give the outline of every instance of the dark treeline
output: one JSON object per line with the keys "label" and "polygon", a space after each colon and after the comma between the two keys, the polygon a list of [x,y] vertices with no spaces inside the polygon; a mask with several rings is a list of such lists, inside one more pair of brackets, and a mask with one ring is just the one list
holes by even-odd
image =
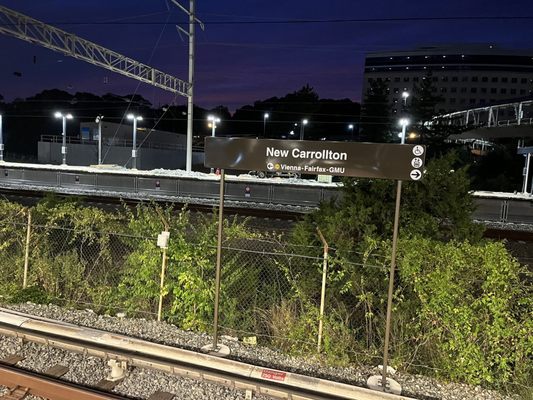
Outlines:
{"label": "dark treeline", "polygon": [[[70,93],[56,89],[43,91],[25,99],[17,99],[11,102],[3,102],[0,95],[0,112],[3,116],[5,149],[8,158],[35,158],[37,154],[37,143],[42,135],[61,135],[61,121],[54,118],[53,114],[57,111],[73,114],[74,119],[67,122],[67,135],[73,137],[79,136],[81,122],[92,122],[99,115],[104,115],[106,121],[129,124],[124,117],[129,112],[142,115],[144,119],[140,126],[182,134],[186,134],[187,126],[187,105],[167,105],[157,108],[140,95],[118,95],[110,93],[100,96],[85,92]],[[307,118],[308,122],[304,129],[305,139],[316,140],[325,138],[329,140],[357,140],[358,122],[361,105],[348,99],[334,100],[321,98],[308,84],[299,90],[281,97],[274,97],[264,100],[258,100],[252,105],[246,105],[236,110],[233,114],[223,105],[209,109],[194,106],[194,128],[195,144],[201,144],[204,136],[210,135],[211,131],[207,123],[207,116],[211,113],[222,119],[216,130],[216,135],[279,138],[299,138],[302,120]],[[269,114],[265,124],[265,113]]]}

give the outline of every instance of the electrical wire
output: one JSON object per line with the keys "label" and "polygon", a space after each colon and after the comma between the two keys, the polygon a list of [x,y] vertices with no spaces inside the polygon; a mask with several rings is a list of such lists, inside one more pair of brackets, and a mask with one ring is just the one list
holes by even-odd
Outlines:
{"label": "electrical wire", "polygon": [[[260,20],[250,21],[252,20],[222,20],[202,21],[204,25],[293,25],[316,24],[334,24],[357,23],[386,23],[409,22],[425,22],[429,21],[440,22],[452,22],[493,21],[526,21],[533,20],[533,16],[527,15],[518,15],[502,16],[498,15],[478,16],[447,16],[437,17],[433,16],[417,17],[396,17],[374,18],[337,18],[315,19],[282,19]],[[157,21],[133,21],[129,22],[117,21],[47,21],[46,24],[57,25],[165,25],[169,23],[176,24],[187,24],[190,22],[184,20],[163,22]],[[7,26],[14,24],[6,23],[0,25]]]}

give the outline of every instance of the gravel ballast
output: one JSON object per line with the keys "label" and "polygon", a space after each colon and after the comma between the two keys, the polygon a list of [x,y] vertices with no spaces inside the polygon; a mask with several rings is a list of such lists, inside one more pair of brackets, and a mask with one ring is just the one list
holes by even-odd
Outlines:
{"label": "gravel ballast", "polygon": [[[212,339],[209,335],[181,330],[170,324],[151,320],[123,318],[99,315],[89,310],[75,310],[62,308],[54,305],[27,304],[3,306],[16,311],[102,330],[110,331],[169,345],[198,351],[203,346],[211,343]],[[377,368],[365,366],[335,367],[325,366],[316,361],[290,356],[274,350],[260,346],[248,346],[230,337],[222,336],[221,342],[231,348],[230,358],[252,364],[335,380],[359,386],[365,386],[367,377],[381,373]],[[122,383],[115,388],[117,392],[143,398],[148,397],[158,389],[176,394],[176,399],[244,399],[244,393],[214,385],[183,378],[178,378],[161,372],[142,369],[133,369]],[[95,383],[106,376],[109,368],[104,361],[96,358],[73,354],[60,350],[29,343],[22,346],[19,340],[2,337],[0,347],[0,357],[15,353],[29,355],[21,364],[41,371],[56,364],[68,365],[71,369],[65,378],[74,380],[85,375]],[[397,372],[392,378],[402,385],[404,395],[425,400],[516,400],[519,396],[510,396],[476,386],[454,383],[444,383],[428,377]],[[178,391],[186,390],[186,396],[182,398]]]}

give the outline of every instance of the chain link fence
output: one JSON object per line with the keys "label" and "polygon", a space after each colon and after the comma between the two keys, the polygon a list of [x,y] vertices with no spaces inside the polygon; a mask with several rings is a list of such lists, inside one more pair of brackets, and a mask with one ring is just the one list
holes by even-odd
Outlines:
{"label": "chain link fence", "polygon": [[[156,319],[161,293],[163,318],[183,328],[211,332],[213,321],[216,248],[213,244],[189,243],[192,253],[182,252],[171,236],[164,279],[161,287],[162,250],[157,246],[157,238],[97,231],[50,223],[46,216],[32,215],[25,211],[16,213],[0,222],[0,237],[2,249],[0,263],[2,293],[15,294],[15,299],[51,302],[108,313],[126,312],[131,315]],[[375,328],[372,299],[366,297],[362,288],[368,285],[363,280],[374,280],[385,288],[388,266],[370,259],[364,264],[350,266],[362,285],[341,286],[348,278],[339,276],[339,270],[345,270],[347,261],[330,248],[328,263],[324,266],[324,248],[319,246],[296,246],[281,240],[239,237],[226,239],[223,245],[219,324],[221,333],[273,346],[288,351],[313,351],[343,344],[345,352],[358,352],[380,347],[375,339],[382,335]],[[366,350],[355,345],[361,338],[368,344]],[[322,287],[324,278],[328,283],[323,294]],[[42,289],[42,293],[35,293],[36,288]]]}
{"label": "chain link fence", "polygon": [[[0,296],[11,302],[53,303],[110,314],[125,312],[128,316],[155,319],[159,317],[183,329],[213,333],[217,249],[215,245],[217,226],[213,218],[189,220],[183,214],[173,215],[168,248],[159,248],[157,234],[162,225],[158,213],[133,214],[118,218],[116,225],[98,224],[89,223],[96,212],[77,224],[78,210],[64,218],[59,211],[52,218],[44,212],[32,212],[19,206],[4,205],[0,212]],[[383,355],[391,245],[387,242],[368,243],[364,254],[328,246],[317,238],[312,246],[298,246],[278,235],[260,235],[226,219],[221,254],[221,278],[218,329],[220,334],[233,336],[252,344],[262,344],[293,354],[323,354],[327,361],[373,365],[381,363]],[[425,249],[416,248],[404,254],[398,268],[395,283],[389,352],[396,362],[407,370],[420,371],[430,369],[433,374],[452,374],[433,361],[435,354],[447,354],[439,348],[453,342],[445,336],[453,317],[447,314],[448,287],[454,283],[453,275],[467,271],[480,281],[472,286],[472,280],[455,279],[466,287],[477,287],[481,294],[482,273],[490,273],[477,267],[496,259],[503,259],[497,246],[476,249],[468,245],[438,244],[412,241],[401,246],[430,246]],[[424,299],[446,302],[438,316],[431,307],[421,310],[420,296],[413,296],[416,283]],[[458,299],[473,294],[459,293],[463,286],[457,286]],[[440,268],[426,272],[434,261]],[[520,356],[527,372],[527,356]],[[495,264],[493,274],[500,275],[500,268]],[[419,249],[425,255],[423,260],[417,259]],[[453,254],[455,258],[443,260],[447,254]],[[436,258],[423,266],[427,257]]]}

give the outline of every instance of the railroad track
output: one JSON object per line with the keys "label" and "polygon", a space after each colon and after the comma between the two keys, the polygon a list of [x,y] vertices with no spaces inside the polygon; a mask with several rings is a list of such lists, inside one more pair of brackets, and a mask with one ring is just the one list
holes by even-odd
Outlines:
{"label": "railroad track", "polygon": [[9,388],[8,393],[1,397],[0,399],[11,400],[21,400],[30,395],[37,396],[52,400],[129,400],[130,398],[122,396],[112,393],[105,389],[87,387],[82,385],[60,379],[67,368],[62,366],[58,366],[54,370],[50,370],[44,373],[38,373],[19,368],[12,365],[13,358],[17,359],[20,357],[10,357],[10,359],[0,361],[0,384]]}
{"label": "railroad track", "polygon": [[99,357],[113,362],[117,365],[123,365],[160,370],[172,374],[209,382],[244,391],[247,399],[252,399],[255,394],[264,395],[275,398],[298,400],[408,400],[409,398],[304,375],[261,367],[215,356],[149,342],[121,335],[42,318],[2,309],[0,313],[0,334],[71,351]]}

